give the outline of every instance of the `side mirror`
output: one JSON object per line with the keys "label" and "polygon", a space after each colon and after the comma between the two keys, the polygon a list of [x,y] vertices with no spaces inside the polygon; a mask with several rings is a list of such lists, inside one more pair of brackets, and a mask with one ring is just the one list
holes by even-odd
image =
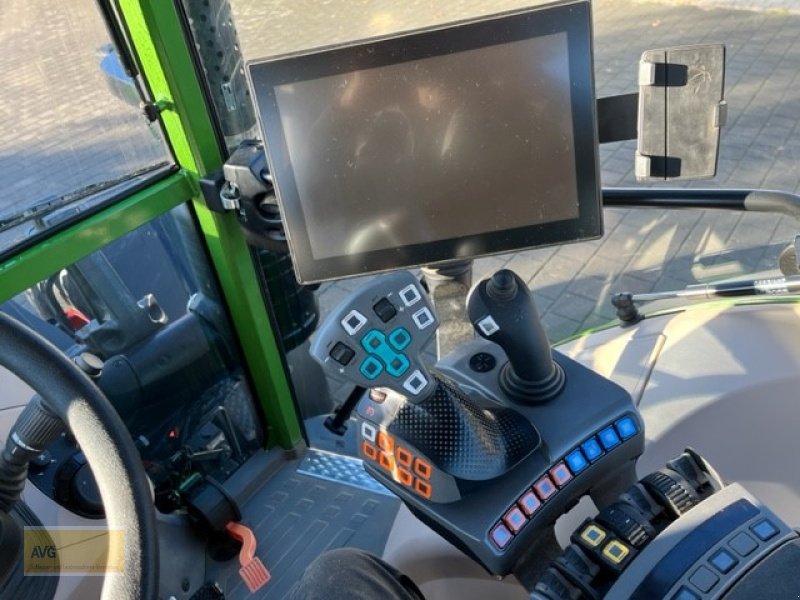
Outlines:
{"label": "side mirror", "polygon": [[635,174],[638,181],[664,181],[715,177],[717,168],[720,130],[726,119],[727,107],[724,96],[725,45],[693,45],[646,51],[641,56],[639,71],[638,142],[635,166]]}

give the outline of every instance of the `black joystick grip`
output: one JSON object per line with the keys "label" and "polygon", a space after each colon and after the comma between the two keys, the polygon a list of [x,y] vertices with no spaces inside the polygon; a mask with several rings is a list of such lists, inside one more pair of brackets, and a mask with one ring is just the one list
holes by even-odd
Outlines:
{"label": "black joystick grip", "polygon": [[526,284],[512,271],[503,268],[490,278],[482,281],[472,290],[467,307],[469,318],[479,335],[499,345],[507,355],[509,362],[501,371],[500,384],[504,392],[516,400],[531,403],[545,402],[555,397],[563,388],[565,381],[563,370],[553,360],[550,345],[542,325],[531,293]]}
{"label": "black joystick grip", "polygon": [[410,441],[442,471],[463,480],[481,481],[497,478],[509,471],[539,447],[541,439],[535,427],[518,412],[506,407],[480,407],[463,394],[455,384],[438,375],[435,392],[418,404],[407,402],[400,408],[388,429],[396,438]]}

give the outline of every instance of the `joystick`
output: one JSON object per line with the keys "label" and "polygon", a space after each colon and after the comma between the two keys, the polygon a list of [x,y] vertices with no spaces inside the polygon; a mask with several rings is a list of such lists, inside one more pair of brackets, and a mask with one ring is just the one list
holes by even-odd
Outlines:
{"label": "joystick", "polygon": [[380,276],[342,304],[326,319],[311,347],[311,355],[332,375],[349,380],[359,386],[376,390],[359,403],[358,416],[366,420],[360,431],[362,457],[372,461],[396,482],[406,486],[424,498],[439,502],[451,502],[460,498],[459,481],[485,481],[501,476],[518,464],[540,445],[540,437],[534,426],[515,410],[492,403],[481,405],[466,395],[453,380],[432,372],[422,361],[421,352],[434,338],[438,322],[427,295],[416,278],[407,271]]}
{"label": "joystick", "polygon": [[549,401],[558,395],[565,385],[564,371],[553,359],[550,345],[542,325],[531,293],[524,281],[512,271],[504,269],[477,284],[468,298],[467,307],[469,318],[478,334],[500,346],[508,358],[508,362],[499,373],[499,385],[507,395],[517,401],[525,403],[537,403]]}
{"label": "joystick", "polygon": [[602,509],[635,481],[635,458],[641,454],[644,442],[643,424],[631,397],[624,389],[549,347],[528,287],[512,271],[504,270],[477,285],[468,301],[470,321],[482,336],[460,345],[431,367],[421,357],[432,342],[439,322],[428,295],[412,273],[400,272],[377,276],[330,313],[317,333],[310,352],[329,374],[370,390],[360,396],[354,415],[358,452],[366,471],[399,497],[416,516],[480,562],[493,574],[532,573],[533,563],[545,564],[559,552],[553,533],[553,523],[587,493]]}

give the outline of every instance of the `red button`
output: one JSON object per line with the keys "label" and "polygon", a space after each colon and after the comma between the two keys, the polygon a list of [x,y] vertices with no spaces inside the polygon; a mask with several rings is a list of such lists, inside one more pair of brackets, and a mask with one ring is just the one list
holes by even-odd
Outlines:
{"label": "red button", "polygon": [[362,444],[362,451],[365,456],[369,459],[375,461],[378,457],[378,452],[376,448],[370,444],[365,441]]}
{"label": "red button", "polygon": [[550,469],[549,473],[551,478],[558,487],[562,487],[572,479],[572,474],[563,462],[561,462]]}
{"label": "red button", "polygon": [[417,475],[426,480],[430,479],[431,474],[432,470],[431,466],[425,461],[417,457],[414,464],[414,470]]}
{"label": "red button", "polygon": [[419,494],[425,498],[430,499],[432,492],[432,488],[430,484],[426,482],[419,479],[414,479],[414,490]]}
{"label": "red button", "polygon": [[503,520],[510,530],[514,533],[518,533],[527,522],[527,519],[523,513],[518,507],[514,507],[504,515]]}
{"label": "red button", "polygon": [[410,468],[412,464],[413,458],[412,454],[406,449],[401,447],[397,447],[395,454],[398,463],[406,467]]}
{"label": "red button", "polygon": [[555,485],[549,477],[546,475],[538,481],[533,486],[537,494],[542,501],[546,500],[554,494],[556,493],[557,489]]}
{"label": "red button", "polygon": [[529,491],[518,501],[518,503],[524,512],[529,517],[537,511],[541,505],[540,501],[533,492]]}
{"label": "red button", "polygon": [[503,550],[514,537],[504,524],[500,523],[493,528],[490,533],[490,538],[497,547],[499,549]]}
{"label": "red button", "polygon": [[397,480],[404,485],[411,488],[413,481],[413,476],[410,472],[405,469],[401,467],[397,467],[396,474]]}

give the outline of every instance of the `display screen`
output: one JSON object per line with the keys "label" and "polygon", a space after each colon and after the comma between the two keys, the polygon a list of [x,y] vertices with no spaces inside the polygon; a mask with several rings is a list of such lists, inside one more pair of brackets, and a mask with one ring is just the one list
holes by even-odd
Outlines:
{"label": "display screen", "polygon": [[[357,46],[341,48],[250,65],[251,79],[268,145],[270,163],[299,279],[311,281],[596,236],[600,233],[593,118],[594,114],[591,74],[590,44],[573,30],[583,19],[573,16],[554,31],[554,10],[538,10]],[[553,223],[578,225],[548,232],[544,225]],[[576,69],[589,64],[588,72],[576,77]]]}

